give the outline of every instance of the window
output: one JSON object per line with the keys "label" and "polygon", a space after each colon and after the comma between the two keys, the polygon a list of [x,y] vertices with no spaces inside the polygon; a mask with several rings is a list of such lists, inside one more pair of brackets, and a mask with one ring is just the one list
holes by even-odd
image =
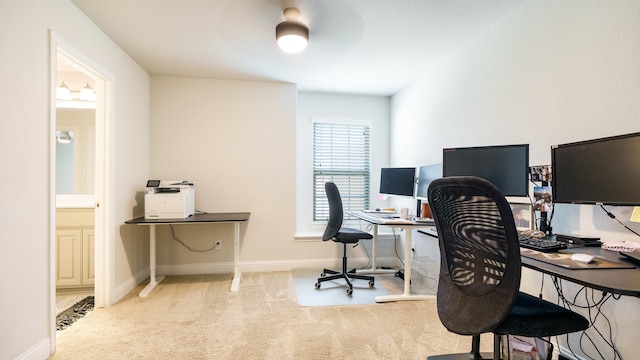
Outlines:
{"label": "window", "polygon": [[344,211],[360,211],[369,208],[370,166],[370,124],[344,123],[316,121],[313,124],[313,221],[328,221],[329,213],[328,203],[324,189],[324,184],[329,181],[336,183],[341,195]]}

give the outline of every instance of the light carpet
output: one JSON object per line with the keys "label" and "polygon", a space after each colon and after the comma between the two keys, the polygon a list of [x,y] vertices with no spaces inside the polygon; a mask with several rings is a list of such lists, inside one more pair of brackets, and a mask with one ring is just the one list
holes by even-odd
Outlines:
{"label": "light carpet", "polygon": [[304,268],[300,269],[295,269],[291,271],[298,301],[301,306],[328,306],[345,305],[374,304],[376,296],[388,295],[393,292],[402,293],[403,280],[395,277],[394,273],[380,274],[374,274],[375,278],[375,282],[374,287],[370,287],[367,281],[356,279],[352,280],[353,288],[353,292],[351,296],[346,294],[347,287],[346,283],[343,279],[322,282],[320,289],[316,289],[315,285],[322,270],[315,268]]}
{"label": "light carpet", "polygon": [[[268,359],[310,359],[314,360],[337,359],[424,359],[429,355],[469,351],[472,339],[447,332],[437,318],[435,301],[410,301],[363,305],[303,307],[298,304],[291,271],[264,273],[243,273],[239,292],[230,293],[231,275],[168,276],[146,299],[138,296],[145,284],[140,285],[111,308],[98,308],[66,330],[58,334],[57,351],[50,359]],[[491,351],[491,336],[483,336],[482,351]]]}

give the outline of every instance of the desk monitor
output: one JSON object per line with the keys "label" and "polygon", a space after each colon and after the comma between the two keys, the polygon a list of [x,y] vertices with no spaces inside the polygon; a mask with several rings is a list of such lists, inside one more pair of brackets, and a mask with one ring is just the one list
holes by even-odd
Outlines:
{"label": "desk monitor", "polygon": [[551,146],[552,157],[553,179],[552,186],[554,203],[597,204],[634,206],[640,205],[640,133],[630,134]]}
{"label": "desk monitor", "polygon": [[421,166],[418,171],[418,178],[417,183],[416,198],[420,200],[427,201],[428,199],[428,188],[431,182],[436,179],[442,177],[442,163],[434,164],[433,165]]}
{"label": "desk monitor", "polygon": [[380,189],[379,193],[385,195],[391,195],[412,197],[414,196],[415,182],[415,175],[416,169],[413,167],[407,167],[405,168],[382,168],[381,172]]}
{"label": "desk monitor", "polygon": [[505,196],[524,197],[528,196],[529,185],[528,181],[529,173],[529,145],[524,143],[519,145],[486,146],[480,147],[448,148],[443,149],[443,176],[474,176],[483,178],[497,187]]}

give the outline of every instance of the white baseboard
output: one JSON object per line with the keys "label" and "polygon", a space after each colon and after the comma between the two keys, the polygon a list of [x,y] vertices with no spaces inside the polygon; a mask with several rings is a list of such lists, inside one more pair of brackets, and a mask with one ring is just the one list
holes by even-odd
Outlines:
{"label": "white baseboard", "polygon": [[[240,261],[240,272],[262,272],[285,271],[300,268],[309,268],[316,267],[320,269],[326,267],[339,269],[342,263],[342,259],[303,259],[299,260],[285,260],[263,261]],[[205,263],[181,265],[161,265],[157,267],[157,273],[161,275],[166,275],[170,276],[181,275],[228,273],[233,273],[233,262],[217,262],[215,263]],[[395,267],[399,266],[397,258],[393,257],[379,257],[376,262],[377,266]],[[349,263],[350,267],[361,267],[367,264],[368,259],[364,258],[349,258]]]}
{"label": "white baseboard", "polygon": [[[277,260],[273,261],[240,261],[240,272],[263,272],[286,271],[301,268],[323,268],[340,269],[343,259]],[[211,263],[205,263],[178,265],[158,265],[155,272],[159,275],[173,276],[205,274],[215,274],[234,273],[233,262],[213,262]],[[148,268],[136,274],[117,286],[114,292],[113,304],[115,304],[130,292],[137,286],[148,279],[150,275]],[[401,265],[396,257],[378,257],[376,264],[380,266],[388,267],[392,268],[401,267]],[[349,258],[349,266],[359,268],[364,267],[368,262],[368,258]]]}
{"label": "white baseboard", "polygon": [[40,360],[47,359],[51,356],[50,351],[51,353],[51,345],[50,338],[45,338],[32,347],[22,354],[15,358],[15,360]]}

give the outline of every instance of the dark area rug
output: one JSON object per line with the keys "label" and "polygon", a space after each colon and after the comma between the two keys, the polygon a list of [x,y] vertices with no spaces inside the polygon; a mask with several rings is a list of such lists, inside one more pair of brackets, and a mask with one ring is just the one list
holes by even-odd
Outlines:
{"label": "dark area rug", "polygon": [[56,326],[58,331],[66,329],[79,319],[85,316],[86,314],[94,309],[94,296],[89,296],[78,302],[66,310],[62,311],[56,318]]}

